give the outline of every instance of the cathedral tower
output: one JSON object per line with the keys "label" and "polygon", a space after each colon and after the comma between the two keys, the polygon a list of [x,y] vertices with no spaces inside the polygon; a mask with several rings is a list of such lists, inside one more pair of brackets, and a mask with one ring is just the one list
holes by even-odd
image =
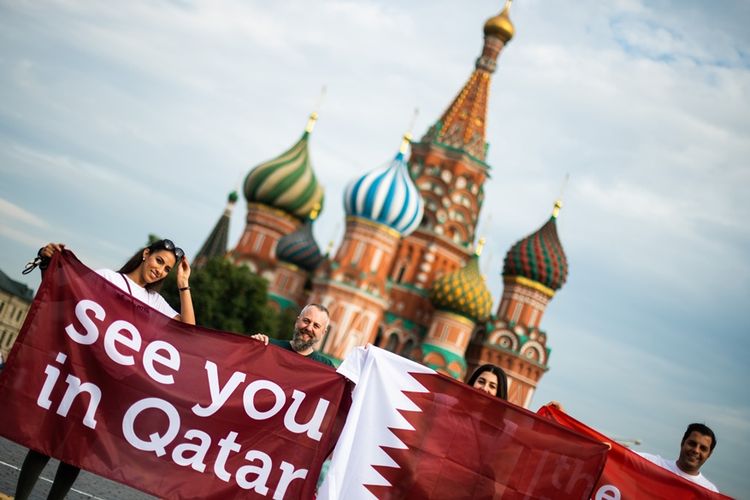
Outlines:
{"label": "cathedral tower", "polygon": [[308,141],[318,115],[313,112],[302,136],[291,148],[277,157],[259,165],[250,171],[244,181],[244,194],[248,207],[245,230],[231,255],[235,263],[246,265],[254,272],[273,282],[276,262],[276,246],[280,238],[295,231],[317,206],[319,210],[323,201],[323,190],[316,178],[311,165],[308,148]]}
{"label": "cathedral tower", "polygon": [[492,297],[479,270],[479,248],[465,267],[455,272],[447,274],[435,280],[430,293],[430,297],[435,309],[430,327],[422,346],[423,364],[457,379],[464,379],[467,366],[464,355],[477,322],[488,321],[492,307]]}
{"label": "cathedral tower", "polygon": [[214,257],[222,257],[226,256],[228,249],[228,237],[230,226],[231,215],[239,195],[233,190],[228,196],[226,208],[204,243],[193,259],[191,265],[195,270],[205,265],[208,260]]}
{"label": "cathedral tower", "polygon": [[313,291],[310,301],[326,305],[330,312],[330,328],[321,345],[322,352],[341,360],[351,348],[374,341],[388,304],[389,290],[387,279],[395,251],[402,237],[409,234],[418,226],[423,214],[423,200],[408,173],[405,156],[410,141],[407,133],[398,153],[391,163],[368,173],[349,184],[344,195],[346,227],[343,241],[333,261],[326,261],[319,269],[313,282]]}
{"label": "cathedral tower", "polygon": [[551,217],[540,229],[513,245],[505,257],[503,273],[504,289],[495,319],[484,332],[478,331],[467,353],[470,371],[483,363],[492,363],[501,366],[508,376],[508,399],[515,404],[527,407],[542,375],[548,370],[549,349],[547,345],[547,333],[540,329],[541,319],[550,300],[566,281],[568,270],[568,263],[557,233],[556,222],[562,202],[556,201]]}
{"label": "cathedral tower", "polygon": [[498,56],[513,36],[514,29],[509,17],[510,1],[507,1],[502,12],[485,22],[483,49],[468,80],[448,108],[418,143],[414,144],[409,162],[409,169],[425,201],[424,216],[417,230],[400,243],[389,277],[392,282],[391,300],[386,335],[398,335],[403,343],[420,341],[431,321],[433,309],[428,296],[435,279],[462,268],[471,257],[477,223],[484,198],[483,184],[488,177],[490,168],[485,162],[487,149],[486,136],[487,101],[491,76],[495,69]]}

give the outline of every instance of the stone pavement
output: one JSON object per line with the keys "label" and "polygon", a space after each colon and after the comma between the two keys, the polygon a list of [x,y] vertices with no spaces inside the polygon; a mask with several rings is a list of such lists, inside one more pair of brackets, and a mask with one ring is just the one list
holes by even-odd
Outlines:
{"label": "stone pavement", "polygon": [[[70,500],[146,500],[155,498],[139,491],[82,470],[69,495],[65,497]],[[19,469],[26,455],[27,449],[8,440],[0,437],[0,500],[11,498],[14,493]],[[59,461],[52,459],[43,472],[29,500],[45,500]]]}

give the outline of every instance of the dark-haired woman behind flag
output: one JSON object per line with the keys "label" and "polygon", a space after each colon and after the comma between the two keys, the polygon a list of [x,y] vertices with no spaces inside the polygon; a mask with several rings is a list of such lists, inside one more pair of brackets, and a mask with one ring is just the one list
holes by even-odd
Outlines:
{"label": "dark-haired woman behind flag", "polygon": [[503,370],[498,366],[491,364],[484,364],[476,369],[472,374],[467,383],[469,385],[501,399],[507,400],[507,377]]}

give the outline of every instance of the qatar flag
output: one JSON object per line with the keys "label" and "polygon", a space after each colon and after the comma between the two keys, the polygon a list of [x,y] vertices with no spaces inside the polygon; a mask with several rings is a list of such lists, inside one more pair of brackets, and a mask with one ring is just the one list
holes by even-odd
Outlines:
{"label": "qatar flag", "polygon": [[588,499],[599,478],[606,459],[607,447],[601,443],[516,406],[486,394],[416,363],[373,346],[353,350],[338,369],[340,373],[356,383],[349,414],[335,449],[327,476],[318,493],[320,499],[424,499],[428,498],[473,499],[503,498],[508,499],[549,498]]}

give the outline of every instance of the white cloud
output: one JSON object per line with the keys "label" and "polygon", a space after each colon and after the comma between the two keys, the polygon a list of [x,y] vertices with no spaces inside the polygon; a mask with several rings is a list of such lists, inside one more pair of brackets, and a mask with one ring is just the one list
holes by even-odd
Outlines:
{"label": "white cloud", "polygon": [[[32,248],[35,246],[39,247],[40,240],[32,236],[28,231],[14,228],[0,222],[0,235],[12,241],[27,245]],[[31,255],[32,258],[35,255]]]}
{"label": "white cloud", "polygon": [[4,199],[0,198],[0,213],[5,221],[12,221],[24,225],[30,225],[39,228],[46,228],[47,224],[44,220],[30,212]]}

